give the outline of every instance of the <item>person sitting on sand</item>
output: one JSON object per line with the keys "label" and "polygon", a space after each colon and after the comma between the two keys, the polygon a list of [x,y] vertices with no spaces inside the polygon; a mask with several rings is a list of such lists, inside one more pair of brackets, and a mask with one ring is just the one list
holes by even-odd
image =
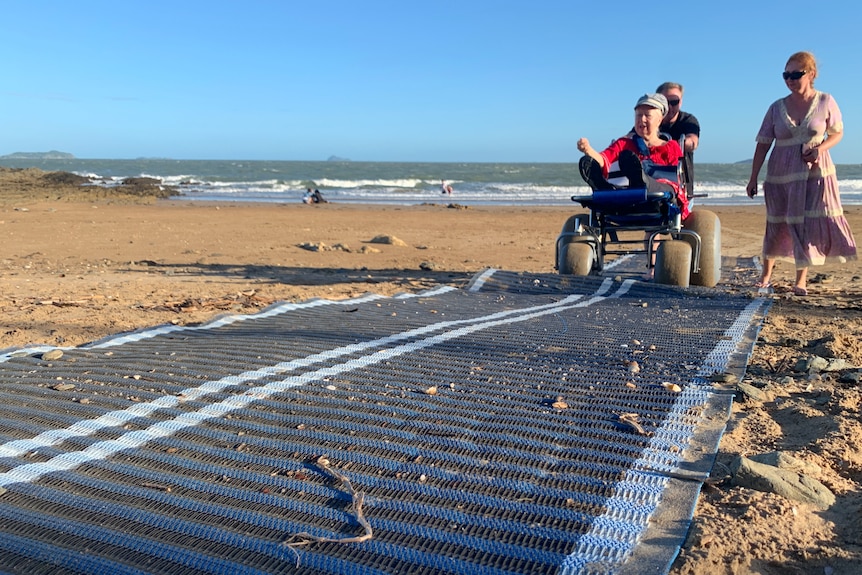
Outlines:
{"label": "person sitting on sand", "polygon": [[303,194],[302,198],[302,202],[305,204],[310,204],[314,202],[313,197],[312,191],[309,187],[306,192]]}
{"label": "person sitting on sand", "polygon": [[318,189],[315,189],[311,196],[314,203],[328,203],[328,201],[324,199],[322,195],[319,191]]}

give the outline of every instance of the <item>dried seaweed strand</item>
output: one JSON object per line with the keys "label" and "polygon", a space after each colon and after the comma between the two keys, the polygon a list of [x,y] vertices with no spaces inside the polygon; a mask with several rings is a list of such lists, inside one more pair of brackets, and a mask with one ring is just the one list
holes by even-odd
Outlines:
{"label": "dried seaweed strand", "polygon": [[330,466],[329,460],[322,456],[315,461],[315,465],[322,471],[340,481],[341,485],[351,496],[352,500],[350,510],[354,515],[357,521],[364,528],[364,533],[358,536],[339,538],[317,536],[304,532],[293,535],[288,539],[283,543],[296,554],[296,564],[299,568],[299,557],[296,548],[315,543],[360,543],[370,540],[373,536],[373,531],[371,526],[364,516],[363,507],[365,494],[354,489],[350,481],[346,476]]}

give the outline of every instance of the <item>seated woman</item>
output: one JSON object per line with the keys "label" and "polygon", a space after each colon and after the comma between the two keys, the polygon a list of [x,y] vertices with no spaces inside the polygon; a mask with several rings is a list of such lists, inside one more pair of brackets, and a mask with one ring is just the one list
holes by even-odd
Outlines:
{"label": "seated woman", "polygon": [[[678,183],[664,178],[654,178],[646,173],[641,162],[648,159],[657,165],[676,166],[684,155],[677,141],[666,141],[660,137],[659,128],[662,120],[668,109],[667,101],[664,95],[654,93],[644,95],[638,99],[635,108],[635,128],[636,136],[618,139],[602,152],[597,152],[590,144],[587,138],[580,138],[577,143],[578,149],[586,155],[579,162],[580,174],[593,190],[614,189],[607,181],[610,166],[614,161],[618,161],[621,173],[628,178],[630,187],[642,187],[651,192],[668,190],[674,192],[684,220],[689,214],[687,197],[680,190]],[[636,138],[641,138],[649,154],[642,153]]]}

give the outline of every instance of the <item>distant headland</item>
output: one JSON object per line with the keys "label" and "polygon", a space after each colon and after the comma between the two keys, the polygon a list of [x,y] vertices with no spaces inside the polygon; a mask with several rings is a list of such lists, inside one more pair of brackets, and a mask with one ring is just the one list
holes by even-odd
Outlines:
{"label": "distant headland", "polygon": [[0,160],[6,159],[17,160],[67,160],[76,159],[74,154],[53,150],[46,152],[16,152],[11,154],[0,156]]}
{"label": "distant headland", "polygon": [[350,159],[332,155],[327,160],[327,161],[332,162],[348,162],[352,161]]}

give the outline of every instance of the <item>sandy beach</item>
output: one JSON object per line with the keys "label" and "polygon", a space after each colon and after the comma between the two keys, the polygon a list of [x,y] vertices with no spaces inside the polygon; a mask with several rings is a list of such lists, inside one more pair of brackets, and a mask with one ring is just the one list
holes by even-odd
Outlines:
{"label": "sandy beach", "polygon": [[[343,298],[373,292],[387,295],[445,284],[463,287],[476,272],[489,268],[553,274],[554,244],[564,220],[579,207],[476,207],[442,203],[410,206],[194,203],[161,195],[146,186],[114,191],[82,190],[74,181],[46,180],[37,170],[0,170],[0,231],[4,244],[0,269],[1,349],[36,344],[75,346],[117,333],[165,323],[196,324],[226,313],[253,313],[277,301],[300,301],[314,297]],[[811,269],[808,298],[791,296],[793,265],[779,262],[774,279],[774,302],[760,334],[744,382],[762,393],[740,395],[722,441],[712,481],[703,488],[689,537],[672,569],[672,574],[751,573],[858,573],[862,560],[862,399],[859,382],[848,378],[862,362],[862,264],[857,261]],[[728,469],[736,456],[761,454],[781,450],[811,465],[812,474],[836,496],[836,503],[825,510],[780,496],[731,485]],[[759,254],[765,215],[762,205],[709,207],[721,217],[723,256],[750,258]],[[834,372],[812,373],[798,371],[799,361],[814,355],[843,359],[848,367]],[[755,277],[749,269],[715,289],[750,292]],[[845,209],[858,240],[862,235],[862,207]]]}

